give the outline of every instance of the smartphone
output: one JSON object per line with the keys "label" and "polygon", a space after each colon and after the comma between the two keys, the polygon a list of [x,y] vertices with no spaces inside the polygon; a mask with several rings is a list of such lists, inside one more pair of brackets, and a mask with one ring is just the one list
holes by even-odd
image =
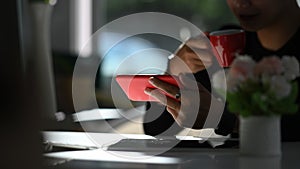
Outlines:
{"label": "smartphone", "polygon": [[129,100],[136,101],[157,101],[156,99],[144,93],[145,88],[151,88],[155,89],[155,87],[149,83],[149,78],[151,77],[155,77],[161,80],[178,87],[179,85],[179,81],[177,76],[167,75],[116,75],[116,80],[119,85],[125,93],[129,99]]}

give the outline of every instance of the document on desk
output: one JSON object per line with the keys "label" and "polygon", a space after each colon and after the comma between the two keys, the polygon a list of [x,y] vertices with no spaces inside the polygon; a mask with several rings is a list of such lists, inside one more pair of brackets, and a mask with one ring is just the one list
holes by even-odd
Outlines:
{"label": "document on desk", "polygon": [[43,132],[44,142],[53,146],[66,147],[77,149],[99,149],[99,148],[110,151],[144,151],[148,152],[151,151],[174,150],[186,148],[238,148],[238,140],[236,140],[225,138],[205,138],[189,136],[159,137],[159,138],[141,134],[128,134],[106,133],[98,133],[76,132],[53,132],[49,131],[47,132]]}
{"label": "document on desk", "polygon": [[238,146],[238,140],[219,138],[211,138],[207,139],[207,138],[203,139],[198,137],[189,136],[188,138],[184,138],[184,139],[180,137],[172,138],[167,138],[145,139],[135,139],[129,138],[123,139],[115,143],[108,145],[104,147],[103,148],[110,151],[135,151],[140,152],[147,151],[145,152],[157,151],[178,151],[187,150],[191,151],[195,150],[198,151],[200,147],[201,148],[211,149],[228,148],[237,148]]}

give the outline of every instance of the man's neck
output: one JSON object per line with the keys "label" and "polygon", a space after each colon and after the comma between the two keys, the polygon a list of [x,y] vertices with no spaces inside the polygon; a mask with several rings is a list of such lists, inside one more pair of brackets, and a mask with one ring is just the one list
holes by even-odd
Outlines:
{"label": "man's neck", "polygon": [[258,31],[257,30],[258,37],[263,47],[269,50],[275,51],[278,50],[284,46],[291,38],[297,31],[300,26],[300,13],[298,9],[297,11],[290,15],[289,16],[288,18],[282,19],[276,24]]}

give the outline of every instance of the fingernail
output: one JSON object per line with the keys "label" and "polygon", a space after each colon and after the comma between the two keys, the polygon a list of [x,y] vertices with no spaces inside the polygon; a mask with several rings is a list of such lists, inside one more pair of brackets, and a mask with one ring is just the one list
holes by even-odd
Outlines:
{"label": "fingernail", "polygon": [[153,85],[154,83],[153,79],[154,81],[154,77],[150,77],[149,79],[149,83]]}

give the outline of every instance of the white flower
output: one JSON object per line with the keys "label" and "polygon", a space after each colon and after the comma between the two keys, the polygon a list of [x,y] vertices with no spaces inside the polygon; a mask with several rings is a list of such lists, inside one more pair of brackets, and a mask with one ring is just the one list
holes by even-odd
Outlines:
{"label": "white flower", "polygon": [[250,57],[246,55],[247,56],[239,56],[235,59],[230,68],[228,72],[227,81],[228,91],[231,92],[235,92],[240,84],[246,80],[248,79],[252,79],[254,78],[253,74],[253,70],[256,64],[254,60]]}
{"label": "white flower", "polygon": [[253,77],[253,70],[256,64],[254,60],[250,57],[246,55],[247,56],[238,56],[233,62],[229,71],[229,76],[234,79],[242,80],[242,81]]}
{"label": "white flower", "polygon": [[286,80],[284,76],[272,76],[270,80],[270,87],[271,85],[270,90],[272,90],[275,94],[278,99],[280,99],[286,97],[290,94],[291,90],[291,84]]}
{"label": "white flower", "polygon": [[287,80],[293,80],[300,75],[299,67],[299,63],[297,59],[295,57],[283,56],[282,60],[282,64],[285,70],[284,75]]}
{"label": "white flower", "polygon": [[279,57],[275,56],[271,56],[269,57],[265,57],[259,62],[257,64],[254,69],[254,73],[256,76],[260,76],[264,75],[268,76],[279,75],[283,73],[284,69],[282,62]]}

